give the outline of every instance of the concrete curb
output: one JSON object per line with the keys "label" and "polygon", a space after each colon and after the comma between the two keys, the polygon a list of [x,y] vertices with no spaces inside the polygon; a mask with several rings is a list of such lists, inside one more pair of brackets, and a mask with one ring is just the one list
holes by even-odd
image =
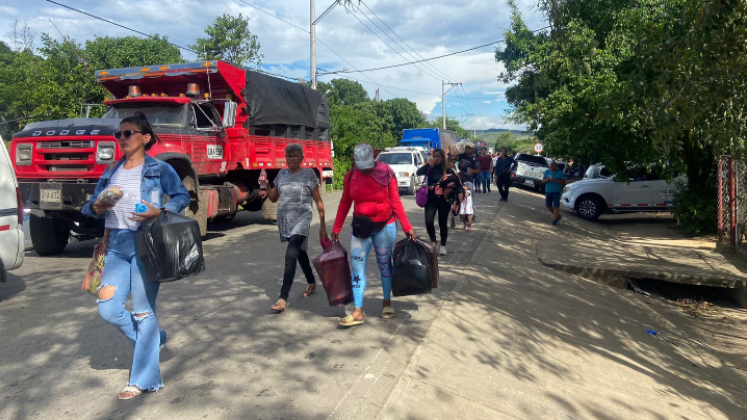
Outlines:
{"label": "concrete curb", "polygon": [[734,289],[742,289],[747,288],[747,281],[740,278],[716,276],[707,276],[651,270],[636,270],[604,267],[604,268],[556,262],[543,257],[540,252],[539,243],[536,244],[536,254],[540,262],[546,266],[580,276],[599,283],[621,288],[626,288],[628,278],[642,279],[647,278],[665,281],[674,283],[720,287]]}

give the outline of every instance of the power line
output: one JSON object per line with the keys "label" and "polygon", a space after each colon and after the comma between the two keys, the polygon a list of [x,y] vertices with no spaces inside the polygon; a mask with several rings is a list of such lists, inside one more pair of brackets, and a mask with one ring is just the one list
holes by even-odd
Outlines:
{"label": "power line", "polygon": [[[156,35],[149,34],[106,19],[92,14],[52,0],[45,0],[48,2],[62,7],[87,16],[128,30],[150,38],[155,38]],[[169,44],[178,48],[198,54],[198,52],[186,47],[181,46],[172,42],[166,41]]]}
{"label": "power line", "polygon": [[[411,62],[391,65],[368,69],[352,71],[350,70],[341,70],[333,73],[345,73],[366,72],[382,70],[406,66],[435,60],[476,50],[494,45],[505,41],[503,40],[494,41],[474,47],[454,52],[433,57]],[[534,30],[532,32],[540,31],[549,28],[549,26]]]}
{"label": "power line", "polygon": [[[243,0],[238,0],[238,1],[263,13],[277,20],[287,24],[308,34],[310,34],[310,31],[306,29],[285,20],[280,18],[269,12],[253,4]],[[335,55],[351,67],[356,70],[358,69],[333,49],[325,43],[317,36],[316,41],[320,43]],[[363,75],[374,84],[381,85],[366,75]],[[395,95],[389,91],[385,89],[385,91],[394,97]]]}
{"label": "power line", "polygon": [[[385,26],[400,40],[416,55],[421,59],[425,58],[422,56],[401,37],[381,18],[364,2],[362,0],[359,2],[365,6],[369,11],[372,14]],[[439,74],[452,83],[454,80],[444,72],[440,70],[434,66],[429,62],[425,64],[434,70]],[[409,55],[414,58],[412,54]]]}

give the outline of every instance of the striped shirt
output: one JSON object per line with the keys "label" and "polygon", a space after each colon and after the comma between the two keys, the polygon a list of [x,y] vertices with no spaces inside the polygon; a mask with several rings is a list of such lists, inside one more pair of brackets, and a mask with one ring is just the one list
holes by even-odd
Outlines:
{"label": "striped shirt", "polygon": [[122,187],[123,196],[112,209],[107,212],[105,222],[105,227],[111,229],[121,229],[137,231],[141,222],[129,220],[135,210],[135,205],[141,203],[141,195],[140,191],[143,166],[142,164],[132,169],[125,169],[122,164],[112,176],[109,185]]}

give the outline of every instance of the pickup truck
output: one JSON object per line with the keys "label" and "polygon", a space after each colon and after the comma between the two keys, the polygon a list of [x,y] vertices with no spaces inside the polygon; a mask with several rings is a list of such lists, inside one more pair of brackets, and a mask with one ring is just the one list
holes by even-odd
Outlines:
{"label": "pickup truck", "polygon": [[545,157],[519,153],[515,157],[516,163],[517,163],[511,174],[513,184],[526,185],[533,186],[537,191],[541,191],[543,188],[542,182],[545,172],[549,167]]}

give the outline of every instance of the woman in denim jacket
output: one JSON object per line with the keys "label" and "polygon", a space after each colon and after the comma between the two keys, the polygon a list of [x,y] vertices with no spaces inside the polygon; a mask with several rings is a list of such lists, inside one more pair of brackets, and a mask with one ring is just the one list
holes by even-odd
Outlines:
{"label": "woman in denim jacket", "polygon": [[[135,350],[128,385],[117,396],[121,399],[133,398],[145,391],[154,392],[163,387],[159,365],[159,349],[166,341],[166,331],[159,330],[155,305],[160,283],[147,281],[137,254],[136,234],[142,222],[157,217],[163,211],[178,213],[190,203],[190,196],[174,169],[167,163],[151,158],[146,153],[156,142],[160,142],[143,113],[137,112],[134,116],[123,119],[120,125],[120,130],[114,133],[125,156],[115,165],[104,172],[95,190],[94,199],[82,208],[82,213],[92,217],[105,220],[105,225],[109,232],[109,246],[98,296],[99,312],[102,318],[116,327],[130,342]],[[101,203],[98,199],[100,193],[111,185],[120,187],[123,195],[114,205]],[[125,302],[131,293],[132,312],[125,310]],[[161,204],[164,193],[172,199],[167,204]]]}

